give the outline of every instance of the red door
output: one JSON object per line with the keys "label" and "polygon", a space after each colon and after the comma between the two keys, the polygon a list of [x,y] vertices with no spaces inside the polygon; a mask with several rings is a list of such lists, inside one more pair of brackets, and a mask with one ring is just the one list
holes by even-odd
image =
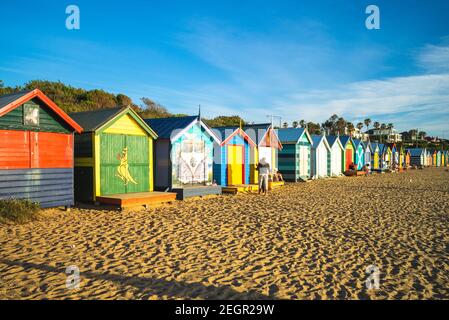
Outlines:
{"label": "red door", "polygon": [[345,169],[348,170],[349,170],[349,167],[352,162],[353,164],[353,154],[351,149],[347,149],[346,152],[346,162]]}

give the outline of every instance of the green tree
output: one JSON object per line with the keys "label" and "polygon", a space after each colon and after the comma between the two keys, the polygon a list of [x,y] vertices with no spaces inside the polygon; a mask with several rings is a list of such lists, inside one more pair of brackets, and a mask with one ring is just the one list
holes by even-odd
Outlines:
{"label": "green tree", "polygon": [[168,117],[172,116],[165,107],[155,102],[151,99],[150,98],[142,97],[141,100],[142,104],[141,105],[142,112],[141,110],[141,116],[145,118],[161,118]]}
{"label": "green tree", "polygon": [[368,118],[364,120],[364,123],[367,129],[366,129],[368,132],[369,128],[369,127],[372,121],[370,118]]}
{"label": "green tree", "polygon": [[305,128],[306,128],[307,123],[306,122],[306,121],[302,119],[302,120],[299,121],[299,123],[300,127]]}
{"label": "green tree", "polygon": [[297,128],[299,124],[298,121],[293,121],[292,124],[293,127],[296,128]]}
{"label": "green tree", "polygon": [[282,126],[284,128],[288,128],[288,123],[286,122],[284,122]]}
{"label": "green tree", "polygon": [[357,122],[356,128],[357,126],[357,130],[358,128],[360,132],[364,125],[362,122],[359,122],[358,124]]}

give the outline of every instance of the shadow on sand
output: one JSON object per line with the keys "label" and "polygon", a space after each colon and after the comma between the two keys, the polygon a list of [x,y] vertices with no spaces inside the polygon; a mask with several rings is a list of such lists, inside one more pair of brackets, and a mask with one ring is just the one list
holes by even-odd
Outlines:
{"label": "shadow on sand", "polygon": [[[80,274],[81,278],[88,278],[92,280],[104,280],[113,282],[122,286],[132,286],[139,290],[136,294],[141,299],[148,299],[151,295],[164,296],[171,298],[198,299],[221,299],[264,300],[274,299],[274,297],[264,295],[253,290],[246,292],[239,292],[228,286],[223,286],[219,287],[212,285],[206,285],[199,283],[191,283],[180,281],[141,277],[137,276],[130,276],[114,274],[106,274],[95,272],[81,270]],[[65,268],[59,268],[43,264],[38,264],[30,262],[0,259],[0,263],[10,266],[20,266],[26,270],[35,269],[53,273],[64,274],[66,277]]]}

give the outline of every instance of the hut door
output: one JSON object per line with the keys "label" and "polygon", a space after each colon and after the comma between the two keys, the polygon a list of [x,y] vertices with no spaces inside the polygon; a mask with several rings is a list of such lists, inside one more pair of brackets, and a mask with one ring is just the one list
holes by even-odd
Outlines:
{"label": "hut door", "polygon": [[350,164],[353,162],[353,156],[352,149],[346,149],[346,167],[345,165],[346,170],[350,170],[349,169]]}
{"label": "hut door", "polygon": [[300,146],[300,176],[303,177],[307,177],[309,174],[309,148],[306,146]]}
{"label": "hut door", "polygon": [[102,134],[100,138],[100,185],[101,195],[108,195],[135,192],[144,192],[149,190],[149,169],[148,138],[145,136],[140,136],[113,134]]}
{"label": "hut door", "polygon": [[228,148],[228,180],[230,185],[244,184],[243,183],[244,160],[243,153],[243,146],[239,145],[229,145]]}

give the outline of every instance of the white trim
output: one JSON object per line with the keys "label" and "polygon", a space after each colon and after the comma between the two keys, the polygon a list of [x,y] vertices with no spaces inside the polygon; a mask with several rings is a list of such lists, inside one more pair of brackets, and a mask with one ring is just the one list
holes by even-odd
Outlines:
{"label": "white trim", "polygon": [[198,120],[198,118],[196,118],[188,125],[174,136],[170,138],[171,142],[172,142],[176,141],[179,137],[183,135],[192,127],[199,122],[200,124],[205,130],[213,139],[217,144],[221,144],[221,142],[220,140],[209,128],[202,120]]}

